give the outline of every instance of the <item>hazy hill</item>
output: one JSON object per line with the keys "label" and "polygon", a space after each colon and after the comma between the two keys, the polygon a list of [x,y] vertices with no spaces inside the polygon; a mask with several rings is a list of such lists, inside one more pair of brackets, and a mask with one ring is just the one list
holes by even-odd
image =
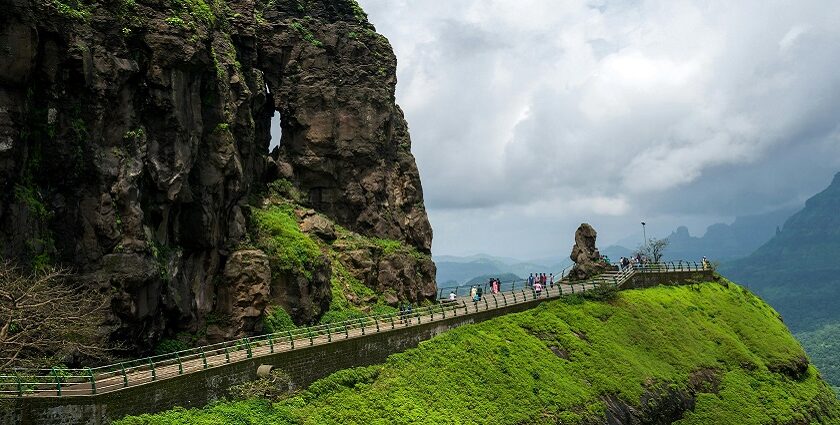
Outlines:
{"label": "hazy hill", "polygon": [[[752,253],[763,244],[771,239],[786,219],[796,212],[797,208],[784,208],[768,213],[736,217],[732,224],[718,223],[708,226],[703,236],[699,237],[690,235],[688,228],[684,226],[680,226],[668,236],[669,244],[665,252],[665,260],[685,260],[694,261],[706,256],[715,261],[727,261],[745,257]],[[606,255],[613,259],[632,255],[637,246],[622,246],[630,240],[625,240],[617,244],[601,249],[602,254]]]}
{"label": "hazy hill", "polygon": [[826,377],[836,386],[840,386],[840,351],[837,343],[840,339],[840,263],[840,173],[838,173],[829,187],[807,201],[803,209],[788,219],[780,233],[747,258],[724,264],[721,268],[726,275],[754,290],[778,310],[783,315],[785,321],[801,340],[817,365],[828,373]]}
{"label": "hazy hill", "polygon": [[829,187],[807,201],[805,207],[786,221],[782,231],[748,257],[722,265],[722,272],[755,290],[779,310],[794,331],[812,329],[825,322],[840,320],[840,309],[837,304],[840,299],[840,173],[838,173]]}
{"label": "hazy hill", "polygon": [[709,424],[839,424],[840,408],[835,397],[771,307],[738,286],[724,281],[687,287],[666,287],[620,292],[613,301],[588,301],[578,296],[546,303],[535,309],[456,328],[403,353],[390,356],[384,364],[345,370],[318,381],[300,393],[275,403],[262,399],[219,403],[200,410],[177,409],[160,414],[122,419],[118,425],[203,423],[342,424],[358,423],[475,424],[586,424],[673,423],[682,425]]}
{"label": "hazy hill", "polygon": [[665,256],[670,259],[681,259],[694,260],[706,256],[717,261],[726,261],[748,256],[763,244],[772,238],[781,226],[797,209],[793,208],[786,208],[764,214],[737,217],[732,224],[717,223],[709,226],[702,237],[695,237],[690,235],[686,227],[682,226],[669,235],[669,246]]}
{"label": "hazy hill", "polygon": [[515,275],[519,277],[526,277],[531,273],[558,273],[571,264],[569,258],[557,257],[549,257],[525,261],[512,258],[491,256],[483,253],[469,256],[433,256],[437,269],[437,278],[438,286],[450,285],[454,282],[463,284],[477,277],[500,277],[504,275]]}

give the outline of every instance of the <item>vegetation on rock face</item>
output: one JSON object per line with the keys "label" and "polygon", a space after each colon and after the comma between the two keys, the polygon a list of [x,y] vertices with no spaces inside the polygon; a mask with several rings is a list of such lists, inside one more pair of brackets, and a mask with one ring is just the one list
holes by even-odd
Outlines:
{"label": "vegetation on rock face", "polygon": [[[359,270],[351,268],[348,255],[368,261],[375,267],[378,260],[399,259],[413,264],[431,260],[429,255],[419,252],[415,247],[396,240],[364,236],[335,224],[328,218],[302,205],[302,196],[292,183],[284,179],[278,179],[268,185],[268,191],[263,199],[255,200],[251,212],[254,244],[269,256],[273,271],[288,270],[311,277],[311,267],[329,258],[331,299],[329,307],[317,321],[321,323],[335,323],[371,315],[396,313],[395,303],[402,300],[391,290],[382,290],[365,283],[365,275],[371,273],[376,277],[376,270]],[[296,328],[295,324],[290,315],[282,307],[274,305],[268,308],[263,320],[264,330],[268,332],[276,332]],[[323,225],[320,231],[332,235],[327,238],[316,229],[303,230],[306,219],[313,219]]]}
{"label": "vegetation on rock face", "polygon": [[309,237],[301,231],[295,217],[293,208],[289,204],[251,210],[258,234],[257,241],[258,247],[268,254],[272,260],[272,269],[297,271],[307,275],[311,275],[311,270],[321,262],[321,252],[317,244]]}
{"label": "vegetation on rock face", "polygon": [[724,281],[680,287],[665,287],[621,292],[611,301],[592,301],[576,296],[548,303],[528,311],[454,329],[401,354],[393,355],[382,365],[345,370],[321,380],[295,396],[275,402],[263,399],[221,403],[195,410],[177,409],[159,414],[125,418],[118,424],[245,423],[301,424],[402,423],[575,423],[628,413],[643,421],[685,424],[734,423],[745,424],[795,423],[839,423],[840,417],[838,402],[773,309],[742,287]]}

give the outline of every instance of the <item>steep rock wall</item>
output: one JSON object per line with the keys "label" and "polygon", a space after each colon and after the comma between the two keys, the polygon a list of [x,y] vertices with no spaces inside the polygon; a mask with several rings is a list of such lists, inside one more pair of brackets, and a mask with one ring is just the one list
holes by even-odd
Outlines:
{"label": "steep rock wall", "polygon": [[[70,265],[83,279],[112,293],[111,335],[143,346],[169,330],[195,330],[216,313],[240,309],[249,297],[235,292],[256,287],[255,305],[263,305],[260,283],[244,284],[266,273],[262,259],[243,279],[228,262],[248,233],[249,199],[277,176],[289,179],[305,196],[304,202],[349,229],[367,235],[403,241],[428,254],[432,235],[423,204],[422,191],[403,114],[394,101],[396,60],[386,39],[378,35],[354,0],[205,2],[201,0],[118,0],[96,3],[62,0],[7,0],[0,21],[0,232],[0,254],[39,267],[48,264]],[[269,156],[271,116],[280,111],[283,131],[281,145]],[[310,285],[330,285],[327,275]],[[256,330],[242,324],[233,333]],[[430,296],[417,287],[413,298]]]}

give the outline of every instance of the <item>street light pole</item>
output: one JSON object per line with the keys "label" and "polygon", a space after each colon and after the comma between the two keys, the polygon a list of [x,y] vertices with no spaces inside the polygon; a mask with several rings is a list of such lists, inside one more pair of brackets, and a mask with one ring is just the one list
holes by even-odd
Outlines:
{"label": "street light pole", "polygon": [[648,241],[646,235],[646,224],[643,220],[641,223],[643,229],[644,245],[646,251],[648,248]]}

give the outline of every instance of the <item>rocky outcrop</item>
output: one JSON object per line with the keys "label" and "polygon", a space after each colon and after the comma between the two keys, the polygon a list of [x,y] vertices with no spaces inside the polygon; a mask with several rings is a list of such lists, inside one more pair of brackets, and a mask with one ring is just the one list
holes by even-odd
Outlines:
{"label": "rocky outcrop", "polygon": [[[231,335],[255,330],[254,313],[245,303],[258,310],[265,295],[257,281],[266,275],[258,254],[237,251],[248,232],[249,198],[276,177],[287,177],[305,197],[301,202],[345,227],[369,236],[398,240],[428,254],[432,235],[423,205],[422,191],[403,114],[394,101],[396,59],[386,39],[378,35],[354,0],[279,1],[266,3],[245,0],[211,3],[146,0],[97,3],[36,0],[10,0],[0,20],[0,63],[0,254],[34,266],[56,263],[72,266],[83,279],[112,293],[114,337],[145,347],[165,333],[199,330],[208,316],[227,312],[229,327],[218,332]],[[296,276],[275,275],[269,297],[279,297],[307,318],[318,312],[319,305],[296,305],[316,289]],[[280,146],[269,155],[271,116],[279,112],[283,131]],[[414,298],[424,297],[433,281],[415,282],[394,290]],[[306,224],[328,239],[330,231],[313,222]]]}
{"label": "rocky outcrop", "polygon": [[582,223],[575,233],[575,243],[571,251],[570,259],[575,263],[569,275],[572,280],[583,280],[601,273],[605,271],[608,267],[602,260],[599,251],[596,246],[597,233],[593,227],[586,223]]}
{"label": "rocky outcrop", "polygon": [[244,250],[234,252],[227,260],[223,273],[223,282],[218,289],[218,312],[226,315],[229,323],[224,328],[212,325],[207,328],[208,340],[215,341],[230,339],[236,336],[262,331],[261,317],[269,302],[271,277],[271,270],[268,257],[261,250]]}

